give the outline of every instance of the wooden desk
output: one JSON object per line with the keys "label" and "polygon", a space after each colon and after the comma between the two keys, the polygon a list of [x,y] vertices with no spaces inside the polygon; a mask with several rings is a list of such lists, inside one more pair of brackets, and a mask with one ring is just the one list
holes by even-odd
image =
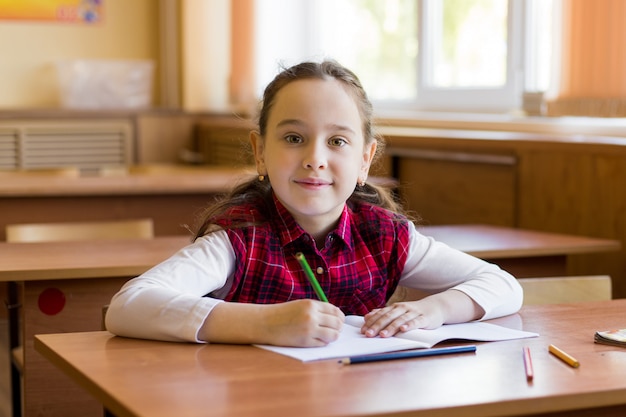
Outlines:
{"label": "wooden desk", "polygon": [[112,220],[126,218],[153,218],[156,235],[188,234],[185,225],[193,227],[201,210],[218,194],[226,192],[244,178],[249,178],[252,173],[249,169],[207,166],[200,168],[166,168],[124,175],[68,177],[49,175],[5,175],[0,178],[0,240],[5,240],[5,225],[15,223]]}
{"label": "wooden desk", "polygon": [[[6,224],[75,221],[96,221],[135,218],[152,218],[155,226],[155,234],[159,236],[188,234],[187,226],[194,228],[203,209],[213,202],[214,197],[229,191],[237,184],[254,176],[256,170],[252,167],[201,166],[197,167],[160,166],[135,167],[130,173],[116,173],[108,175],[70,176],[35,174],[0,174],[0,240],[6,240],[5,229]],[[370,181],[378,185],[392,188],[398,185],[392,178],[371,177]]]}
{"label": "wooden desk", "polygon": [[[101,309],[126,280],[140,274],[163,260],[190,242],[190,236],[161,237],[152,240],[36,243],[0,243],[0,282],[8,282],[12,289],[7,305],[21,305],[21,327],[17,328],[16,310],[12,310],[11,324],[14,333],[10,340],[16,340],[19,331],[24,339],[24,415],[36,415],[44,411],[47,416],[61,416],[82,415],[83,405],[91,410],[98,409],[98,404],[79,391],[59,373],[34,352],[32,342],[34,334],[99,330],[101,326]],[[480,257],[484,257],[497,262],[522,255],[521,266],[526,270],[533,268],[537,277],[549,275],[551,270],[539,269],[546,266],[542,259],[559,260],[562,269],[568,253],[579,253],[583,251],[610,250],[617,245],[614,241],[538,233],[485,226],[436,226],[419,228],[424,234],[434,236],[446,243]],[[65,303],[61,312],[52,315],[43,313],[39,300],[44,300],[44,307],[58,299],[64,295]],[[69,409],[55,401],[60,397],[71,397],[74,401]],[[545,247],[535,248],[541,242]]]}
{"label": "wooden desk", "polygon": [[[593,344],[595,330],[615,328],[625,325],[626,299],[607,302],[524,307],[520,314],[496,321],[540,333],[538,338],[478,344],[477,353],[345,366],[333,360],[305,363],[250,346],[224,345],[201,345],[147,341],[116,337],[107,332],[36,335],[35,346],[38,351],[119,417],[198,416],[202,415],[275,417],[290,416],[463,416],[470,417],[534,415],[551,416],[587,415],[623,416],[626,411],[626,349]],[[552,342],[577,358],[582,365],[573,369],[548,353],[547,346]],[[522,357],[522,346],[531,347],[535,376],[532,382],[526,381]]]}
{"label": "wooden desk", "polygon": [[[18,344],[17,339],[21,338],[24,349],[22,398],[24,415],[69,416],[81,416],[85,410],[100,411],[99,405],[85,395],[33,350],[33,334],[63,332],[97,330],[101,329],[102,308],[128,279],[138,275],[165,259],[190,242],[189,235],[140,240],[34,243],[0,243],[0,281],[9,283],[8,306],[20,306],[18,319],[18,309],[9,309],[11,348]],[[68,409],[64,404],[56,402],[59,397],[67,397],[75,400]],[[19,387],[20,381],[19,374],[13,371],[13,387]]]}
{"label": "wooden desk", "polygon": [[619,240],[595,238],[582,236],[559,234],[489,225],[479,225],[470,224],[466,225],[424,226],[417,228],[421,233],[434,238],[447,244],[452,247],[497,264],[517,277],[539,277],[568,275],[568,258],[573,255],[615,251],[620,251],[621,245]]}

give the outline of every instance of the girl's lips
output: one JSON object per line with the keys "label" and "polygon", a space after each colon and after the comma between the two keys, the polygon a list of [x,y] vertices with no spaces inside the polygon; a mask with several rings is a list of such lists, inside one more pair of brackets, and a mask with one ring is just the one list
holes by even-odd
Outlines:
{"label": "girl's lips", "polygon": [[324,180],[320,179],[309,178],[305,179],[295,180],[295,182],[301,185],[306,186],[314,186],[312,187],[326,186],[331,184],[331,182]]}

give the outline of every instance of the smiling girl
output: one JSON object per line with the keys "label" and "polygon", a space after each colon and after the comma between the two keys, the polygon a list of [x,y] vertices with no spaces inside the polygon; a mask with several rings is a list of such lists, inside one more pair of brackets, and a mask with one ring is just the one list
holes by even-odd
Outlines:
{"label": "smiling girl", "polygon": [[[208,208],[193,244],[126,284],[112,299],[106,318],[107,330],[122,336],[164,340],[225,343],[256,343],[304,347],[321,346],[338,339],[346,314],[365,315],[364,335],[386,337],[416,328],[435,328],[444,324],[491,318],[514,313],[522,306],[522,289],[514,278],[499,267],[456,250],[420,234],[387,192],[366,182],[372,162],[380,149],[372,124],[372,106],[356,75],[332,60],[320,63],[306,62],[284,70],[266,87],[257,130],[249,134],[259,177],[234,189],[225,199]],[[294,254],[301,252],[306,257],[329,302],[320,302]],[[399,284],[431,294],[419,300],[386,304]]]}

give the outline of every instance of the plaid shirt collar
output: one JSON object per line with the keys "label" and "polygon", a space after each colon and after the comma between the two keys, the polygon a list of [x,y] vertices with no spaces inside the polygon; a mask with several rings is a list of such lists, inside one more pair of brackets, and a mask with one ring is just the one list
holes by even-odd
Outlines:
{"label": "plaid shirt collar", "polygon": [[[306,236],[311,239],[310,235],[297,223],[291,214],[273,194],[273,198],[276,208],[277,216],[270,221],[280,223],[281,226],[274,229],[279,231],[279,238],[283,247],[297,240],[303,239]],[[353,250],[353,240],[351,232],[351,220],[352,214],[346,203],[344,207],[338,223],[336,227],[330,234],[331,239],[336,240],[342,240],[349,250]]]}

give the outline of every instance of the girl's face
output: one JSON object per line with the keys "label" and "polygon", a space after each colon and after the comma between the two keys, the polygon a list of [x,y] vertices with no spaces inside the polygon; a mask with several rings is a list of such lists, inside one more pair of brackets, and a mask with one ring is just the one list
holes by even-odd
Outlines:
{"label": "girl's face", "polygon": [[342,83],[336,80],[305,79],[291,82],[282,88],[277,94],[267,122],[266,136],[262,139],[256,132],[251,135],[258,173],[269,177],[273,189],[280,202],[285,206],[304,229],[313,234],[329,231],[340,217],[345,203],[354,190],[357,182],[365,180],[376,148],[376,142],[365,145],[360,114],[355,100],[345,89]]}

